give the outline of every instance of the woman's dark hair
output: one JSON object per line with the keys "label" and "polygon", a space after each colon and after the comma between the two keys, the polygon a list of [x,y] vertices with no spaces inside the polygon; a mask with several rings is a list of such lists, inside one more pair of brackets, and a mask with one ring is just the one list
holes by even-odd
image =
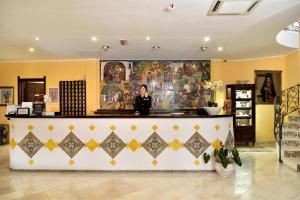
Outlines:
{"label": "woman's dark hair", "polygon": [[274,86],[273,77],[271,73],[267,73],[265,76],[265,79],[262,87],[260,91],[261,91],[263,102],[267,102],[266,94],[267,96],[267,94],[265,90],[265,87],[267,87],[267,82],[268,78],[270,78],[271,84],[271,93],[269,95],[273,97],[277,96],[276,95],[276,92]]}
{"label": "woman's dark hair", "polygon": [[143,84],[139,87],[141,88],[144,87],[147,92],[148,90],[147,89],[147,85]]}

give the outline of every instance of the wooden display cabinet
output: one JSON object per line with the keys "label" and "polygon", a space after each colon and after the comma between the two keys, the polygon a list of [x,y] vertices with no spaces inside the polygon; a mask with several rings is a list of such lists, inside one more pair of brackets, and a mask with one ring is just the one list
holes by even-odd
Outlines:
{"label": "wooden display cabinet", "polygon": [[235,143],[239,145],[240,144],[251,144],[254,146],[256,140],[255,127],[256,116],[255,107],[255,84],[231,84],[226,86],[226,98],[232,100],[232,106],[231,111],[234,117],[234,123],[233,121],[234,129]]}

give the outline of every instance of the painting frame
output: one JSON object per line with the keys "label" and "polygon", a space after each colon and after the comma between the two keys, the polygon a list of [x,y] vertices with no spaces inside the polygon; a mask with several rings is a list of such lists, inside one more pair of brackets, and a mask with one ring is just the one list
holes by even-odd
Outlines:
{"label": "painting frame", "polygon": [[12,86],[0,86],[0,106],[5,106],[14,104],[14,87]]}
{"label": "painting frame", "polygon": [[255,81],[254,79],[255,85],[255,92],[256,104],[259,105],[273,105],[275,97],[281,93],[282,89],[282,71],[280,70],[255,70],[254,73]]}
{"label": "painting frame", "polygon": [[51,103],[55,104],[59,103],[59,88],[55,87],[50,87],[52,88],[48,88],[48,93],[50,100],[51,98]]}

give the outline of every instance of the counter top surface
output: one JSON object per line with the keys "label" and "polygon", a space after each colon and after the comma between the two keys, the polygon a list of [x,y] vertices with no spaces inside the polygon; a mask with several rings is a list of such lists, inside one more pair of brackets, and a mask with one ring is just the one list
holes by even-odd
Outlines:
{"label": "counter top surface", "polygon": [[187,114],[172,113],[170,114],[156,114],[144,115],[124,114],[99,114],[80,116],[65,116],[63,115],[47,116],[36,115],[26,116],[6,115],[7,118],[217,118],[228,117],[232,117],[232,115],[205,115]]}

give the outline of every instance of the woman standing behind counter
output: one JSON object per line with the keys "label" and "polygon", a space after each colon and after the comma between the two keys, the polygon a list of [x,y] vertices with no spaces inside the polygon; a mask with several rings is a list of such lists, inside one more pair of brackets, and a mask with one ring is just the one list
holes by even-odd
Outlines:
{"label": "woman standing behind counter", "polygon": [[152,98],[148,94],[147,86],[145,85],[141,85],[140,88],[140,95],[135,98],[134,107],[135,111],[135,115],[148,115],[150,114],[149,109],[151,108],[152,102]]}

